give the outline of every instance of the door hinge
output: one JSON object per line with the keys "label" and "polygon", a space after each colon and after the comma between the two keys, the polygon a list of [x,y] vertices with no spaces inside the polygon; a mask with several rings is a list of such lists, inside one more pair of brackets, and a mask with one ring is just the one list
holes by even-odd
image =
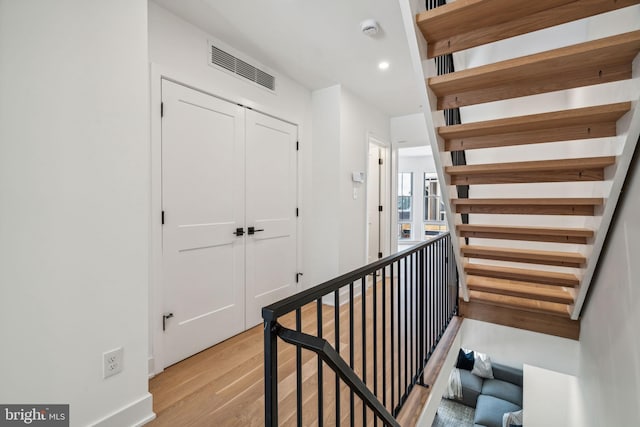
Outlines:
{"label": "door hinge", "polygon": [[378,252],[378,257],[380,260],[383,256],[383,253],[382,252]]}
{"label": "door hinge", "polygon": [[161,119],[164,115],[164,104],[165,103],[161,102]]}
{"label": "door hinge", "polygon": [[299,141],[296,141],[296,151],[299,151]]}
{"label": "door hinge", "polygon": [[166,329],[166,321],[171,318],[175,316],[174,315],[173,313],[169,313],[167,314],[163,314],[162,317],[162,323],[163,331],[167,330]]}
{"label": "door hinge", "polygon": [[299,208],[296,208],[296,217],[299,217]]}
{"label": "door hinge", "polygon": [[383,212],[383,206],[381,205],[379,205],[378,210],[379,212]]}
{"label": "door hinge", "polygon": [[383,159],[381,158],[379,158],[378,164],[381,165],[383,165]]}
{"label": "door hinge", "polygon": [[164,225],[165,223],[165,213],[164,209],[161,213],[161,224]]}
{"label": "door hinge", "polygon": [[295,279],[296,283],[299,283],[299,277],[304,275],[302,274],[304,273],[296,273],[296,275]]}

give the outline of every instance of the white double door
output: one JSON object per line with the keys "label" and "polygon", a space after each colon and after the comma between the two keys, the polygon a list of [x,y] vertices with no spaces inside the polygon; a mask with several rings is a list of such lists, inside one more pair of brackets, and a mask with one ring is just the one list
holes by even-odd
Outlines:
{"label": "white double door", "polygon": [[297,241],[296,237],[297,127],[293,125],[172,82],[162,80],[163,115],[162,124],[163,285],[163,304],[166,317],[164,336],[164,366],[170,365],[260,323],[262,307],[294,293],[296,287]]}

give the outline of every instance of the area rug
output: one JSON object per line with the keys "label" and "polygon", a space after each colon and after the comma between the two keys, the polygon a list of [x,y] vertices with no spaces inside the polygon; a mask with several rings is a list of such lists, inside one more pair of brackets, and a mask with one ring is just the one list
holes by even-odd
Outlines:
{"label": "area rug", "polygon": [[432,427],[473,427],[473,423],[475,412],[474,408],[469,407],[460,403],[446,399],[442,399],[433,422]]}

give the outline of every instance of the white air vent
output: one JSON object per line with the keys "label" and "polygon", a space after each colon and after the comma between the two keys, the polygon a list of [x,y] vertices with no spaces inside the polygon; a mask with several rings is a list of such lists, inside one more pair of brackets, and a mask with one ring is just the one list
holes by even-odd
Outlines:
{"label": "white air vent", "polygon": [[221,67],[271,90],[275,90],[275,77],[236,57],[218,48],[212,44],[210,44],[210,65],[213,65]]}

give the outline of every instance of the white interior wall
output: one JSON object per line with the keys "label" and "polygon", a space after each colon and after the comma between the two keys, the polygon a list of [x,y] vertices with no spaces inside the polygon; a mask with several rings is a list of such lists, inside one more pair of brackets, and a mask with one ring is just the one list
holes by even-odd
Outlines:
{"label": "white interior wall", "polygon": [[510,327],[465,318],[460,332],[462,347],[488,354],[493,361],[507,365],[522,368],[523,364],[527,364],[575,376],[578,372],[580,352],[580,343],[577,341]]}
{"label": "white interior wall", "polygon": [[398,147],[419,146],[430,146],[424,115],[420,113],[413,114],[391,118],[390,123],[390,130],[392,143]]}
{"label": "white interior wall", "polygon": [[[149,133],[147,41],[147,5],[145,0],[115,0],[103,3],[72,0],[61,2],[0,0],[0,216],[0,314],[2,350],[0,354],[0,402],[22,404],[69,403],[71,426],[102,425],[134,425],[153,416],[147,384],[149,205]],[[103,352],[119,347],[124,348],[123,372],[103,380]]]}
{"label": "white interior wall", "polygon": [[340,216],[335,207],[340,205],[338,189],[340,185],[340,103],[341,87],[337,85],[325,89],[314,91],[312,95],[313,105],[313,163],[314,171],[312,183],[313,193],[312,198],[313,226],[310,231],[309,239],[313,242],[312,252],[318,254],[307,271],[309,283],[318,284],[337,276],[339,272],[340,224]]}
{"label": "white interior wall", "polygon": [[334,213],[340,216],[340,244],[339,267],[340,273],[344,273],[367,264],[367,251],[366,244],[367,240],[366,183],[356,183],[352,181],[352,172],[366,172],[368,159],[369,136],[373,136],[381,143],[389,145],[390,141],[390,117],[373,107],[342,87],[340,105],[340,167],[339,171],[340,197],[339,210]]}
{"label": "white interior wall", "polygon": [[640,313],[640,267],[637,262],[640,252],[640,199],[636,196],[640,190],[640,173],[636,172],[628,176],[624,200],[618,205],[617,220],[611,227],[607,244],[602,253],[599,272],[592,283],[588,300],[583,309],[580,340],[582,348],[582,358],[579,375],[583,399],[583,411],[590,426],[615,425],[636,425],[640,417],[640,407],[637,400],[640,395]]}

